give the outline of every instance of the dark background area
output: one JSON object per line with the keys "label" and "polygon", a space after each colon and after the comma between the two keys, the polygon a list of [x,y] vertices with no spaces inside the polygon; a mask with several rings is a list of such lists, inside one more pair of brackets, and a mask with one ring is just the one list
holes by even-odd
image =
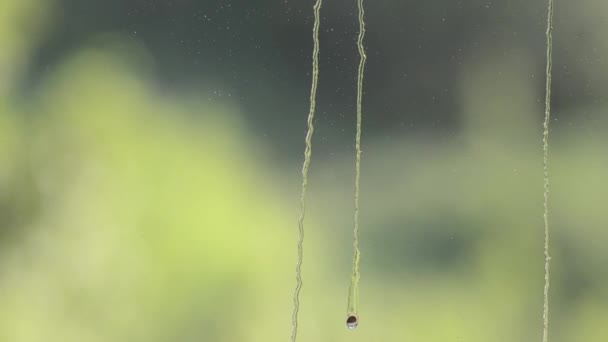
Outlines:
{"label": "dark background area", "polygon": [[[236,99],[257,135],[273,142],[280,151],[294,158],[299,157],[300,133],[304,130],[310,83],[312,40],[311,32],[312,20],[311,1],[125,1],[61,0],[56,13],[62,20],[56,22],[35,55],[30,79],[37,80],[55,63],[97,34],[115,32],[130,36],[152,53],[165,93],[178,93],[193,84],[203,82],[216,85],[199,96],[208,101],[221,101],[224,96]],[[463,108],[459,101],[458,78],[463,69],[480,61],[488,50],[504,55],[514,48],[529,50],[533,54],[537,68],[536,77],[530,79],[542,94],[544,82],[546,7],[543,1],[375,1],[369,3],[366,11],[367,33],[365,40],[368,58],[365,86],[365,135],[387,137],[408,135],[414,131],[436,136],[454,135],[459,128]],[[351,149],[352,131],[348,128],[354,125],[356,74],[358,55],[355,44],[358,31],[355,1],[338,0],[324,2],[320,37],[321,45],[317,121],[321,135],[335,145]],[[581,84],[586,82],[571,59],[579,57],[565,53],[568,46],[560,45],[560,27],[563,10],[558,7],[556,18],[557,34],[555,51],[554,102],[555,116],[559,117],[562,108],[589,101],[594,92]],[[584,39],[585,33],[579,32],[580,39]]]}

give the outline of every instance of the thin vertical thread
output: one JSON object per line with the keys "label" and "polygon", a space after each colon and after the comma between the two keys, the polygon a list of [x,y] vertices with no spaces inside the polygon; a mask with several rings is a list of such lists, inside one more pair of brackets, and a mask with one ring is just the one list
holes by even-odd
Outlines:
{"label": "thin vertical thread", "polygon": [[298,325],[298,316],[300,304],[299,299],[300,292],[303,284],[301,274],[301,270],[303,258],[304,225],[306,198],[306,193],[308,181],[308,173],[312,152],[312,138],[314,131],[314,124],[313,126],[316,102],[316,96],[318,80],[318,70],[319,40],[320,10],[323,0],[317,0],[314,6],[313,46],[312,81],[310,97],[310,106],[307,123],[308,129],[305,140],[306,145],[304,155],[304,160],[302,168],[302,182],[300,202],[300,216],[298,222],[299,235],[297,245],[296,284],[294,292],[293,301],[294,305],[292,317],[292,323],[291,342],[295,342],[297,337]]}
{"label": "thin vertical thread", "polygon": [[548,342],[549,315],[549,298],[550,276],[550,262],[551,258],[549,254],[549,231],[549,174],[548,170],[549,150],[549,129],[551,106],[551,87],[552,65],[552,41],[553,19],[553,0],[548,0],[548,8],[546,38],[547,42],[546,59],[546,77],[545,100],[545,113],[543,139],[543,161],[544,183],[544,254],[545,260],[544,269],[544,292],[543,315],[543,335],[542,342]]}
{"label": "thin vertical thread", "polygon": [[355,180],[354,213],[353,247],[354,251],[352,277],[348,296],[347,315],[357,314],[358,310],[358,285],[360,277],[359,265],[360,261],[359,238],[359,205],[360,183],[361,146],[362,109],[363,83],[364,72],[365,68],[366,56],[364,45],[365,26],[364,17],[365,13],[364,11],[363,0],[358,0],[359,20],[359,33],[357,43],[358,50],[360,55],[360,62],[358,68],[357,97],[356,112],[357,110],[356,140],[355,144],[356,150]]}

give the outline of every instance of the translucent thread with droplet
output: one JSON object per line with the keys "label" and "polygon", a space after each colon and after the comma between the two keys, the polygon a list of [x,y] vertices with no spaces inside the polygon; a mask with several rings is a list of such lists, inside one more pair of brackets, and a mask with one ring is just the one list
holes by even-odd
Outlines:
{"label": "translucent thread with droplet", "polygon": [[360,56],[360,61],[358,69],[357,92],[357,109],[356,140],[355,144],[356,152],[355,177],[354,215],[353,246],[354,251],[352,276],[348,294],[347,315],[347,326],[350,330],[356,328],[359,322],[358,313],[359,299],[358,290],[360,275],[359,267],[360,261],[359,238],[359,205],[360,183],[361,145],[362,111],[363,80],[366,58],[365,48],[363,42],[364,41],[365,29],[363,0],[358,0],[358,5],[359,33],[357,41],[357,45]]}

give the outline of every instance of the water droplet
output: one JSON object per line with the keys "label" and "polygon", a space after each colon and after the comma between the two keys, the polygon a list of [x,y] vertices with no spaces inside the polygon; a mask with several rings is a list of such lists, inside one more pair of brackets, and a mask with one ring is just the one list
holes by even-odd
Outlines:
{"label": "water droplet", "polygon": [[353,330],[358,326],[359,320],[358,322],[358,317],[355,315],[350,315],[347,317],[346,324],[348,329]]}

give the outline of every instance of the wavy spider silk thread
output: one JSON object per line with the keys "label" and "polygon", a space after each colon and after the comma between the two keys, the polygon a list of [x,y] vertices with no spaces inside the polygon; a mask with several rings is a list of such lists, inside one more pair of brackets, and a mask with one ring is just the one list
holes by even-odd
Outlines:
{"label": "wavy spider silk thread", "polygon": [[299,233],[297,246],[298,250],[296,269],[296,286],[294,291],[293,300],[294,304],[292,318],[292,323],[291,342],[295,342],[297,337],[298,327],[298,317],[300,304],[299,297],[303,282],[302,283],[301,271],[303,256],[304,226],[306,195],[308,180],[308,174],[312,153],[312,138],[314,131],[314,126],[313,124],[315,111],[317,86],[318,83],[319,45],[320,8],[322,4],[322,0],[317,0],[314,6],[313,46],[312,81],[310,97],[310,108],[307,121],[308,129],[305,140],[306,145],[304,155],[304,160],[302,168],[302,181],[300,203],[300,216],[298,222]]}
{"label": "wavy spider silk thread", "polygon": [[545,259],[544,270],[544,291],[543,314],[543,333],[542,342],[548,342],[549,313],[549,301],[550,271],[549,238],[549,174],[548,170],[549,144],[549,128],[551,109],[551,87],[552,65],[552,41],[553,19],[553,0],[548,0],[546,39],[547,46],[546,53],[546,77],[545,100],[545,117],[543,127],[543,164],[544,186],[544,255]]}
{"label": "wavy spider silk thread", "polygon": [[358,5],[359,33],[357,41],[357,45],[360,56],[360,61],[358,69],[357,94],[357,106],[356,143],[355,141],[356,151],[355,180],[354,213],[353,248],[354,250],[351,282],[348,293],[347,310],[347,317],[346,324],[349,329],[355,329],[359,323],[358,308],[359,310],[359,285],[360,275],[359,266],[360,262],[359,237],[359,205],[360,183],[361,145],[362,107],[363,85],[363,79],[366,59],[366,55],[364,45],[365,28],[363,0],[358,0]]}

